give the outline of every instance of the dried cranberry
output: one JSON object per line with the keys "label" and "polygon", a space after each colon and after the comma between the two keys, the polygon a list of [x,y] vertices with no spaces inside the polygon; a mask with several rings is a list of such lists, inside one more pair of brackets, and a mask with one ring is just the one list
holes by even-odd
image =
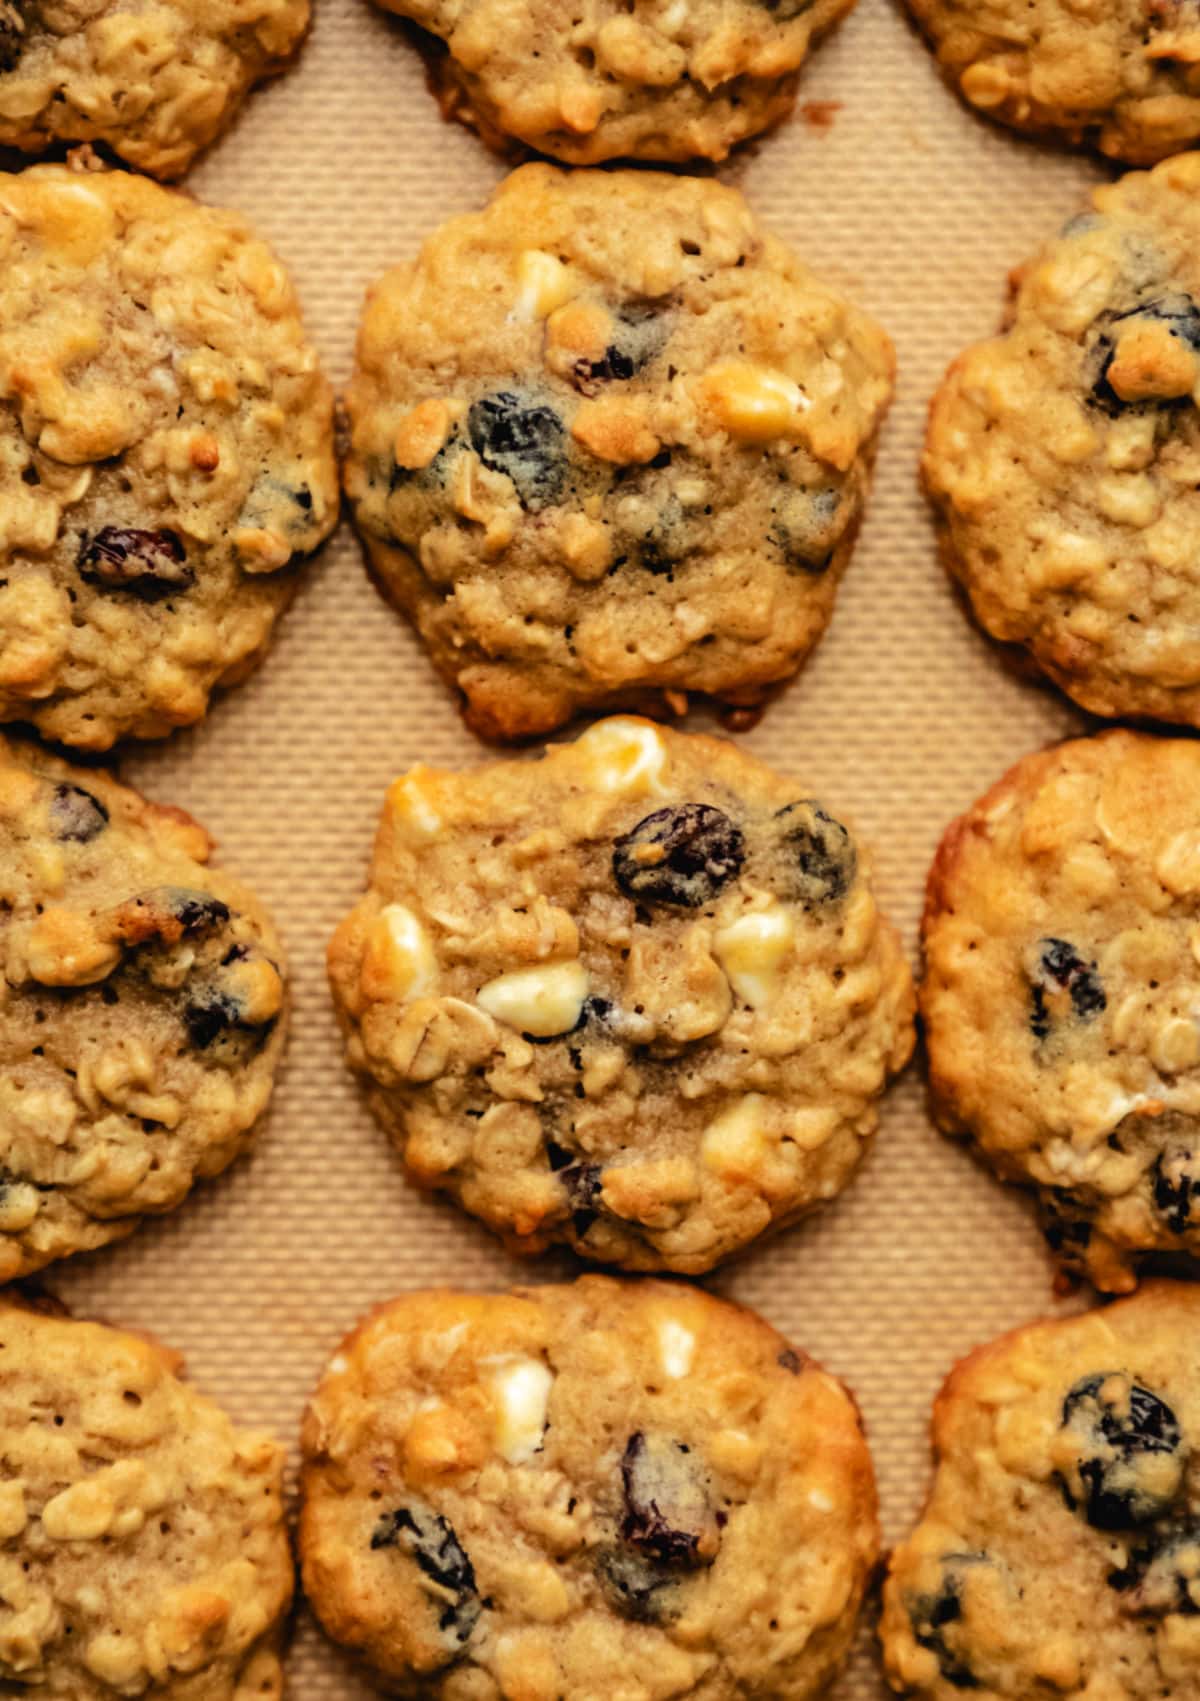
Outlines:
{"label": "dried cranberry", "polygon": [[105,805],[90,792],[76,785],[64,782],[56,785],[50,804],[50,821],[56,837],[64,841],[85,843],[95,838],[108,825],[109,813]]}
{"label": "dried cranberry", "polygon": [[195,582],[195,574],[187,564],[183,543],[177,533],[169,529],[153,531],[109,526],[92,535],[82,534],[76,567],[84,581],[108,590],[127,591],[145,601],[154,601],[189,589]]}

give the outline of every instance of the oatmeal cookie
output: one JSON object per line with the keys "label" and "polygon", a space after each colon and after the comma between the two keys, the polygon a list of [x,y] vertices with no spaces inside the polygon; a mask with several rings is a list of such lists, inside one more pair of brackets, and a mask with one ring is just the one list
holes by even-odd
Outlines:
{"label": "oatmeal cookie", "polygon": [[486,737],[514,738],[548,732],[583,707],[684,708],[689,690],[745,706],[794,673],[827,624],[867,487],[874,433],[890,394],[893,356],[885,334],[760,229],[738,192],[710,181],[645,173],[566,172],[533,164],[510,176],[484,212],[450,221],[429,241],[416,262],[388,274],[369,297],[348,404],[353,439],[345,480],[371,563],[387,594],[412,618],[441,674],[465,696],[469,723]]}
{"label": "oatmeal cookie", "polygon": [[102,773],[72,767],[31,745],[0,738],[0,945],[4,973],[0,1002],[0,1280],[8,1281],[54,1259],[128,1235],[143,1214],[163,1212],[180,1203],[196,1178],[219,1173],[243,1150],[268,1099],[283,1045],[285,996],[280,943],[262,907],[236,880],[205,866],[212,846],[205,831],[181,810],[153,805]]}
{"label": "oatmeal cookie", "polygon": [[564,1241],[584,1256],[629,1268],[702,1272],[761,1234],[831,1199],[851,1178],[877,1125],[876,1098],[913,1047],[913,998],[907,961],[871,895],[869,855],[824,804],[728,743],[612,718],[534,762],[504,762],[460,775],[417,766],[389,790],[365,896],[335,933],[328,960],[351,1067],[367,1080],[370,1103],[419,1185],[448,1191],[522,1253]]}
{"label": "oatmeal cookie", "polygon": [[939,1701],[1025,1701],[1051,1695],[1098,1701],[1181,1701],[1197,1693],[1200,1670],[1200,1292],[1188,1284],[1158,1282],[1100,1311],[1026,1326],[976,1351],[956,1367],[936,1402],[932,1427],[937,1472],[917,1529],[893,1554],[884,1593],[882,1635],[887,1676],[895,1689]]}
{"label": "oatmeal cookie", "polygon": [[310,0],[0,0],[0,145],[39,154],[56,142],[103,143],[137,168],[163,178],[178,177],[233,118],[250,86],[282,67],[309,25]]}
{"label": "oatmeal cookie", "polygon": [[130,174],[41,166],[0,180],[0,717],[33,722],[50,737],[79,747],[103,750],[124,734],[155,738],[203,716],[213,687],[235,683],[253,668],[295,586],[291,567],[333,530],[338,510],[331,393],[304,336],[294,292],[279,263],[237,215],[210,209]]}
{"label": "oatmeal cookie", "polygon": [[280,1627],[292,1594],[292,1569],[282,1507],[283,1450],[269,1435],[235,1429],[223,1410],[179,1380],[179,1356],[137,1335],[32,1309],[5,1298],[0,1305],[0,1440],[5,1466],[0,1498],[0,1686],[10,1695],[90,1701],[148,1695],[167,1701],[277,1701],[281,1694]]}
{"label": "oatmeal cookie", "polygon": [[1200,1253],[1200,743],[1119,731],[1069,743],[1023,760],[946,833],[930,876],[924,927],[926,971],[921,994],[935,1112],[945,1129],[966,1134],[1002,1177],[1035,1187],[1047,1222],[1047,1240],[1063,1262],[1106,1290],[1130,1289],[1140,1255],[1150,1252]]}
{"label": "oatmeal cookie", "polygon": [[1075,218],[1020,275],[1010,326],[1002,336],[974,347],[954,363],[932,407],[924,464],[925,483],[938,511],[950,569],[963,583],[980,623],[996,638],[1025,646],[1041,669],[1084,708],[1101,715],[1135,715],[1191,725],[1200,722],[1200,157],[1190,154],[1094,191],[1094,211]]}
{"label": "oatmeal cookie", "polygon": [[845,1654],[879,1545],[872,1466],[857,1411],[846,1389],[751,1312],[679,1284],[594,1277],[492,1297],[442,1292],[411,1294],[380,1308],[341,1345],[309,1406],[304,1423],[300,1543],[305,1591],[329,1634],[356,1651],[401,1695],[588,1701],[692,1697],[708,1701],[801,1701],[825,1685]]}
{"label": "oatmeal cookie", "polygon": [[428,36],[430,69],[444,112],[475,127],[491,145],[504,148],[511,138],[575,165],[628,157],[656,161],[723,160],[734,145],[775,125],[794,109],[800,67],[817,41],[852,8],[855,0],[580,0],[568,10],[556,0],[536,0],[515,9],[504,0],[378,0],[386,9],[414,21]]}
{"label": "oatmeal cookie", "polygon": [[1112,157],[1135,164],[1150,164],[1200,140],[1200,5],[1197,0],[1106,0],[1084,7],[1062,0],[907,0],[913,13],[935,49],[941,68],[967,101],[989,116],[1023,131],[1087,144]]}

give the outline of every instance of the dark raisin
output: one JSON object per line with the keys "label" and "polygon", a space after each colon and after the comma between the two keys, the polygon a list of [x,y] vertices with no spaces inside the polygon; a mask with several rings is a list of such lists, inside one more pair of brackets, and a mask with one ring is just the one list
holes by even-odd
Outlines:
{"label": "dark raisin", "polygon": [[845,528],[845,517],[841,511],[841,492],[831,485],[814,490],[792,489],[779,498],[773,510],[775,518],[771,531],[772,540],[782,552],[788,564],[809,575],[818,576],[829,570],[837,544]]}
{"label": "dark raisin", "polygon": [[153,941],[175,946],[182,938],[200,936],[229,921],[230,913],[228,906],[210,894],[178,888],[159,888],[136,896],[123,903],[113,914],[114,933],[129,947],[137,947]]}
{"label": "dark raisin", "polygon": [[726,813],[707,804],[688,803],[656,810],[615,842],[612,862],[614,877],[622,892],[640,902],[669,904],[696,909],[710,902],[740,871],[744,858],[744,836]]}
{"label": "dark raisin", "polygon": [[98,798],[84,788],[66,782],[56,784],[50,805],[50,821],[55,834],[60,840],[85,843],[95,838],[106,826],[109,820],[109,811]]}
{"label": "dark raisin", "polygon": [[1188,296],[1160,296],[1121,313],[1106,315],[1097,323],[1098,333],[1091,342],[1090,357],[1095,369],[1090,391],[1091,402],[1113,418],[1131,408],[1169,408],[1191,398],[1168,398],[1148,402],[1127,401],[1116,392],[1108,377],[1115,355],[1121,327],[1136,319],[1152,320],[1166,325],[1171,335],[1200,352],[1200,310]]}
{"label": "dark raisin", "polygon": [[592,1024],[602,1024],[612,1012],[613,1006],[612,1001],[602,997],[594,996],[586,998],[581,1008],[579,1017],[573,1027],[559,1034],[549,1035],[536,1035],[526,1032],[521,1035],[523,1039],[534,1045],[545,1045],[554,1044]]}
{"label": "dark raisin", "polygon": [[857,873],[857,853],[849,832],[816,801],[809,799],[790,804],[776,814],[776,819],[781,825],[785,859],[784,879],[790,896],[810,909],[838,903],[849,891]]}
{"label": "dark raisin", "polygon": [[195,574],[186,562],[184,546],[177,533],[169,529],[154,531],[108,526],[93,535],[82,534],[76,567],[84,581],[107,590],[126,591],[146,601],[155,601],[188,589],[195,583]]}
{"label": "dark raisin", "polygon": [[566,435],[562,421],[552,408],[515,392],[501,391],[473,403],[468,414],[468,430],[472,446],[486,466],[509,477],[525,509],[537,510],[557,501],[562,493],[566,469],[565,449]]}
{"label": "dark raisin", "polygon": [[1063,1256],[1070,1262],[1075,1254],[1087,1248],[1092,1236],[1092,1223],[1078,1216],[1080,1202],[1068,1189],[1055,1188],[1042,1195],[1042,1203],[1045,1220],[1043,1234],[1051,1250]]}
{"label": "dark raisin", "polygon": [[814,0],[758,0],[770,12],[778,22],[788,22],[800,16],[810,8]]}
{"label": "dark raisin", "polygon": [[603,1172],[601,1164],[589,1162],[573,1162],[561,1171],[559,1178],[565,1190],[572,1209],[572,1219],[575,1233],[581,1238],[587,1234],[599,1213],[598,1201],[603,1187]]}
{"label": "dark raisin", "polygon": [[193,991],[184,1006],[183,1017],[191,1044],[198,1050],[208,1050],[220,1040],[238,1043],[238,1050],[256,1049],[264,1043],[274,1027],[274,1018],[262,1024],[247,1023],[243,1018],[243,1005],[237,998],[214,985]]}
{"label": "dark raisin", "polygon": [[792,1348],[786,1348],[777,1355],[777,1364],[791,1374],[797,1376],[801,1373],[803,1366],[803,1359]]}
{"label": "dark raisin", "polygon": [[629,1436],[620,1464],[624,1510],[620,1533],[624,1542],[646,1558],[663,1567],[690,1570],[709,1564],[715,1555],[717,1534],[703,1479],[688,1448],[679,1442],[638,1431]]}
{"label": "dark raisin", "polygon": [[477,1589],[474,1568],[448,1521],[427,1508],[412,1505],[382,1514],[375,1526],[370,1541],[371,1551],[400,1547],[411,1555],[422,1573],[440,1591],[446,1591],[454,1597],[448,1602],[441,1593],[432,1596],[439,1615],[439,1628],[457,1643],[466,1643],[477,1623],[482,1611]]}
{"label": "dark raisin", "polygon": [[934,1653],[942,1679],[955,1688],[970,1689],[979,1687],[979,1681],[958,1644],[962,1639],[955,1630],[963,1618],[962,1587],[963,1570],[969,1566],[989,1563],[985,1554],[949,1554],[943,1558],[941,1585],[935,1594],[924,1594],[911,1599],[907,1605],[915,1639],[919,1645]]}
{"label": "dark raisin", "polygon": [[26,26],[24,14],[28,0],[0,0],[0,72],[12,70],[19,60],[25,44]]}
{"label": "dark raisin", "polygon": [[623,1617],[638,1623],[665,1623],[678,1616],[683,1604],[678,1576],[663,1571],[628,1548],[614,1547],[600,1552],[596,1562],[599,1580],[614,1607]]}
{"label": "dark raisin", "polygon": [[[1121,1370],[1083,1377],[1068,1393],[1062,1409],[1062,1425],[1078,1446],[1078,1459],[1061,1483],[1069,1506],[1081,1509],[1088,1523],[1102,1530],[1129,1530],[1160,1517],[1173,1500],[1182,1479],[1187,1450],[1175,1414],[1162,1399]],[[1170,1455],[1173,1468],[1164,1471],[1161,1461],[1148,1471],[1147,1460]]]}
{"label": "dark raisin", "polygon": [[1176,1148],[1162,1151],[1156,1156],[1152,1171],[1152,1192],[1155,1206],[1171,1231],[1179,1236],[1187,1233],[1192,1224],[1194,1207],[1200,1206],[1200,1167],[1191,1148]]}
{"label": "dark raisin", "polygon": [[616,328],[613,340],[607,347],[601,359],[594,361],[579,359],[572,367],[572,377],[576,387],[585,394],[594,394],[606,383],[630,380],[660,352],[668,336],[668,328],[660,313],[653,307],[630,303],[618,309],[615,316]]}
{"label": "dark raisin", "polygon": [[313,508],[313,497],[311,491],[307,485],[302,485],[290,492],[292,499],[300,509],[306,513],[311,512]]}
{"label": "dark raisin", "polygon": [[230,918],[230,910],[225,903],[209,894],[181,890],[171,893],[171,908],[185,935],[190,937],[228,922]]}
{"label": "dark raisin", "polygon": [[1135,1550],[1123,1572],[1111,1575],[1107,1581],[1119,1592],[1127,1592],[1126,1610],[1142,1616],[1159,1617],[1175,1614],[1186,1616],[1200,1616],[1200,1525],[1186,1523],[1155,1540],[1152,1546]]}
{"label": "dark raisin", "polygon": [[[1039,941],[1037,962],[1031,978],[1029,1026],[1037,1039],[1048,1037],[1056,1016],[1073,1016],[1082,1021],[1091,1020],[1106,1009],[1107,999],[1094,961],[1088,963],[1070,943],[1059,938],[1047,937]],[[1067,994],[1066,1004],[1055,994]]]}

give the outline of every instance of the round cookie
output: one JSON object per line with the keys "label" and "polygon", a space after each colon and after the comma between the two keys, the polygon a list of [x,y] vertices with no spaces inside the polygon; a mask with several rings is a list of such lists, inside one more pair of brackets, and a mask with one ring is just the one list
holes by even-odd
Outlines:
{"label": "round cookie", "polygon": [[676,1697],[802,1701],[824,1687],[845,1655],[878,1548],[874,1477],[860,1419],[847,1390],[752,1313],[683,1285],[592,1278],[492,1297],[443,1292],[411,1294],[380,1308],[343,1342],[304,1417],[300,1544],[304,1590],[330,1636],[359,1653],[397,1693],[474,1701]]}
{"label": "round cookie", "polygon": [[1003,336],[970,349],[951,368],[932,406],[923,476],[940,518],[949,567],[966,589],[976,616],[993,637],[1025,646],[1042,671],[1090,712],[1200,725],[1200,155],[1188,155],[1094,191],[1094,211],[1076,218],[1021,272],[1010,324]]}
{"label": "round cookie", "polygon": [[937,1471],[916,1531],[892,1554],[881,1626],[886,1674],[894,1689],[937,1701],[956,1701],[966,1692],[986,1701],[1024,1701],[1052,1695],[1099,1701],[1157,1701],[1194,1695],[1200,1671],[1200,1421],[1200,1292],[1190,1285],[1158,1282],[1101,1311],[1029,1325],[977,1350],[956,1367],[936,1401],[932,1427]]}
{"label": "round cookie", "polygon": [[180,809],[153,805],[102,773],[74,768],[31,745],[0,739],[0,948],[4,975],[0,1005],[0,1280],[7,1281],[74,1252],[100,1246],[133,1231],[142,1215],[176,1207],[197,1178],[218,1174],[244,1149],[267,1102],[284,1043],[285,996],[279,938],[258,901],[228,874],[205,867],[212,846],[206,832]]}
{"label": "round cookie", "polygon": [[564,1241],[586,1257],[632,1269],[702,1272],[754,1239],[827,1201],[849,1182],[877,1125],[876,1097],[913,1048],[913,997],[907,961],[870,891],[870,859],[840,820],[798,786],[727,743],[612,718],[534,762],[503,762],[459,775],[419,766],[391,786],[380,823],[366,895],[338,928],[328,951],[331,980],[352,1068],[366,1079],[370,1103],[419,1185],[447,1191],[521,1253]]}
{"label": "round cookie", "polygon": [[760,229],[739,193],[712,181],[640,172],[573,172],[530,164],[506,179],[484,212],[452,220],[429,240],[416,262],[389,273],[369,296],[347,405],[353,434],[345,481],[371,564],[387,595],[412,618],[440,673],[465,696],[468,722],[485,737],[509,739],[549,732],[585,707],[683,710],[687,691],[750,706],[795,672],[826,626],[866,492],[874,434],[891,391],[892,351],[885,334]]}
{"label": "round cookie", "polygon": [[0,1305],[0,1439],[6,1468],[0,1491],[0,1682],[8,1694],[90,1701],[150,1694],[165,1701],[278,1701],[282,1693],[281,1625],[293,1591],[292,1566],[281,1505],[284,1451],[269,1435],[236,1429],[222,1410],[179,1380],[180,1357],[137,1335],[24,1307],[7,1298]]}
{"label": "round cookie", "polygon": [[966,1134],[1001,1176],[1036,1188],[1050,1244],[1063,1262],[1108,1291],[1131,1288],[1141,1254],[1200,1250],[1200,744],[1119,731],[1069,743],[1022,760],[946,834],[930,875],[924,925],[925,973],[921,996],[935,1114],[945,1129]]}
{"label": "round cookie", "polygon": [[332,396],[304,336],[294,292],[278,261],[240,219],[128,174],[42,166],[0,181],[0,719],[30,721],[54,740],[99,751],[126,734],[153,738],[202,717],[212,688],[242,680],[264,653],[274,623],[293,593],[296,560],[314,550],[337,522],[338,498],[332,443]]}
{"label": "round cookie", "polygon": [[169,179],[184,173],[199,152],[227,127],[252,84],[281,69],[309,25],[310,0],[53,0],[0,0],[0,145],[39,154],[57,142],[102,143],[140,170]]}
{"label": "round cookie", "polygon": [[568,10],[554,0],[536,0],[515,9],[503,0],[379,0],[385,9],[413,21],[427,34],[428,62],[444,113],[474,126],[491,145],[504,148],[510,137],[571,164],[586,165],[623,157],[657,161],[723,160],[734,145],[775,125],[794,108],[799,70],[812,46],[853,7],[854,0],[581,0]]}
{"label": "round cookie", "polygon": [[1157,161],[1200,140],[1200,11],[1193,0],[1110,0],[1085,8],[1060,0],[907,0],[911,10],[936,51],[940,67],[966,100],[986,115],[1021,130],[1087,144],[1116,159],[1142,165]]}

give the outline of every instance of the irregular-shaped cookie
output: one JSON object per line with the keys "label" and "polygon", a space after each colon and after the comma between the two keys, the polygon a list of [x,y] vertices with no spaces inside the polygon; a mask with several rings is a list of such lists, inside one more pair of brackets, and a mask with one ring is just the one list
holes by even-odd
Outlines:
{"label": "irregular-shaped cookie", "polygon": [[684,708],[689,690],[752,705],[795,671],[827,625],[866,491],[874,435],[891,390],[892,352],[884,333],[760,229],[738,192],[710,181],[645,173],[564,172],[533,164],[509,177],[484,212],[453,220],[432,237],[416,261],[387,275],[370,295],[347,402],[353,433],[345,480],[370,561],[386,592],[413,620],[441,674],[466,697],[468,721],[485,737],[514,738],[549,731],[583,707]]}
{"label": "irregular-shaped cookie", "polygon": [[967,1134],[1002,1177],[1036,1187],[1050,1245],[1063,1262],[1107,1290],[1132,1288],[1140,1254],[1169,1251],[1200,1254],[1200,743],[1160,739],[1121,730],[1064,744],[1021,761],[946,833],[929,878],[924,930],[926,972],[921,994],[935,1114],[946,1129]]}
{"label": "irregular-shaped cookie", "polygon": [[1200,725],[1200,155],[1189,154],[1094,191],[1094,211],[1076,218],[1021,272],[1009,328],[1002,336],[971,348],[953,364],[933,404],[923,466],[926,486],[939,513],[949,569],[963,583],[979,622],[996,638],[1023,645],[1044,672],[1084,707],[1098,714],[1143,716]]}
{"label": "irregular-shaped cookie", "polygon": [[202,717],[213,687],[237,683],[254,667],[295,587],[294,565],[333,529],[338,509],[330,392],[304,334],[293,289],[278,261],[239,218],[124,172],[90,173],[43,165],[0,183],[0,720],[30,720],[51,738],[87,749],[105,749],[121,736],[157,737]]}
{"label": "irregular-shaped cookie", "polygon": [[235,1429],[222,1409],[178,1379],[179,1357],[139,1336],[6,1302],[0,1305],[0,1445],[6,1465],[0,1491],[0,1685],[12,1695],[92,1701],[151,1694],[166,1701],[278,1701],[282,1693],[281,1624],[292,1594],[292,1568],[281,1503],[284,1450],[267,1434]]}
{"label": "irregular-shaped cookie", "polygon": [[178,177],[233,118],[250,86],[283,67],[308,26],[310,0],[0,0],[0,145],[39,154],[56,142],[102,143],[139,169],[164,178]]}
{"label": "irregular-shaped cookie", "polygon": [[805,1699],[827,1683],[846,1651],[878,1546],[873,1473],[857,1410],[843,1387],[752,1313],[682,1285],[648,1281],[635,1284],[598,1277],[491,1297],[442,1292],[409,1295],[380,1308],[342,1343],[304,1418],[301,1541],[304,1590],[329,1634],[359,1653],[396,1693],[437,1697],[599,1698],[628,1692],[635,1673],[640,1695]]}
{"label": "irregular-shaped cookie", "polygon": [[418,766],[391,787],[380,824],[367,892],[330,943],[330,973],[352,1067],[367,1080],[370,1102],[418,1184],[447,1191],[523,1253],[566,1241],[584,1256],[630,1268],[702,1272],[772,1226],[779,1227],[836,1195],[853,1173],[877,1124],[876,1097],[913,1047],[912,990],[906,959],[870,893],[868,854],[824,804],[731,745],[612,718],[534,762],[508,762],[457,775]]}
{"label": "irregular-shaped cookie", "polygon": [[182,810],[151,804],[102,773],[74,768],[29,744],[0,739],[0,949],[4,975],[0,1005],[0,1280],[10,1280],[50,1261],[128,1235],[143,1214],[166,1211],[181,1202],[195,1179],[219,1173],[245,1148],[268,1098],[285,1039],[281,943],[261,905],[230,875],[206,867],[212,841]]}
{"label": "irregular-shaped cookie", "polygon": [[534,0],[515,9],[501,0],[379,0],[385,8],[415,22],[429,35],[431,72],[444,111],[476,128],[495,147],[513,138],[574,165],[620,158],[652,160],[724,159],[735,144],[780,122],[794,107],[799,69],[811,48],[853,5],[855,0],[583,0],[568,9],[552,0]]}
{"label": "irregular-shaped cookie", "polygon": [[1044,1695],[1147,1701],[1192,1696],[1200,1679],[1200,1525],[1196,1517],[1200,1470],[1200,1291],[1189,1285],[1156,1281],[1124,1301],[1086,1315],[1032,1324],[977,1350],[955,1368],[934,1406],[933,1441],[937,1464],[929,1499],[914,1533],[894,1551],[884,1592],[882,1631],[887,1676],[895,1689],[940,1701],[958,1701],[966,1692],[985,1701],[1028,1701]]}
{"label": "irregular-shaped cookie", "polygon": [[1153,163],[1200,139],[1200,9],[1194,0],[1106,0],[1085,9],[1063,0],[907,0],[930,40],[945,74],[968,101],[986,115],[1024,131],[1086,143],[1115,158],[1138,164]]}

